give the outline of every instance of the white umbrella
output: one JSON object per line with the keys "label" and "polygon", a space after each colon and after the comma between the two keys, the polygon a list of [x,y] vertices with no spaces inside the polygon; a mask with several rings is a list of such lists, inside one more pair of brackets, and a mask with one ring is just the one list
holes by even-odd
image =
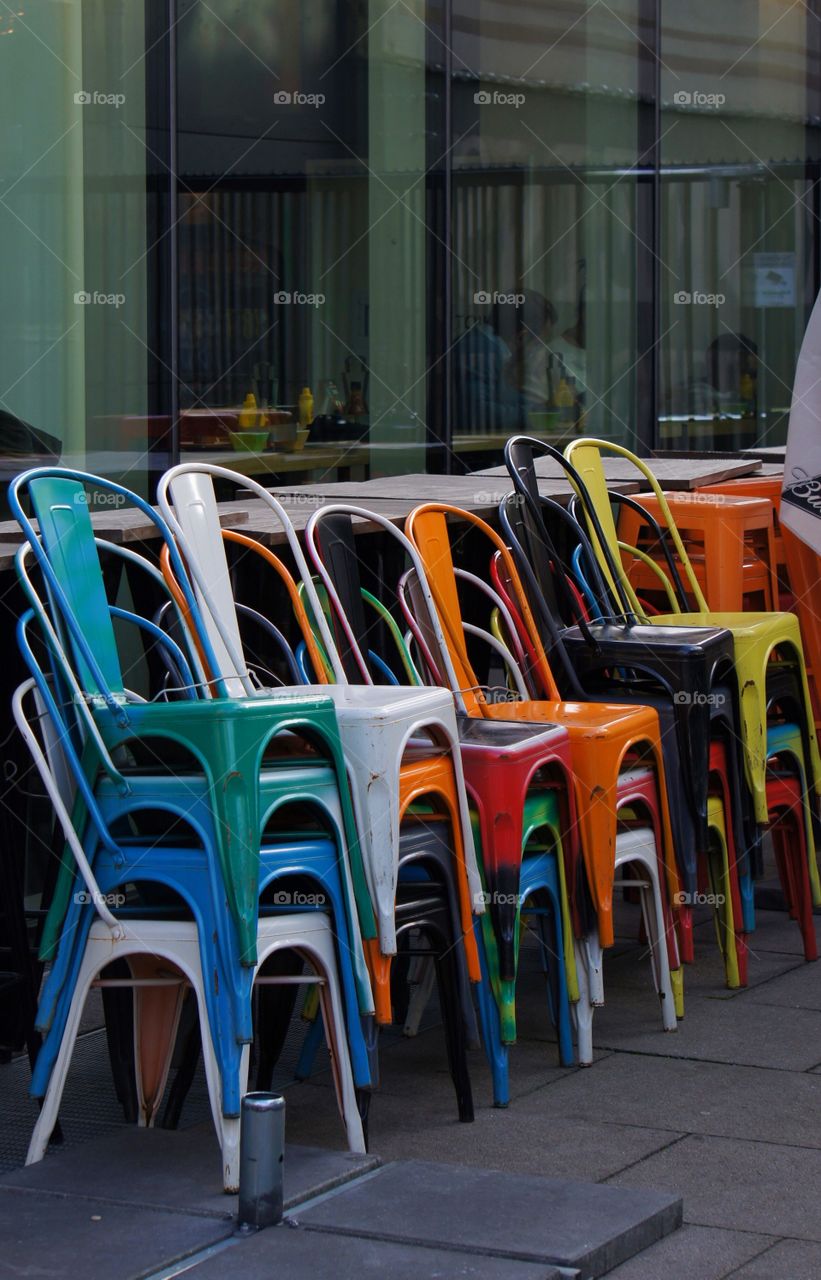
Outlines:
{"label": "white umbrella", "polygon": [[802,343],[795,376],[787,440],[784,480],[780,517],[781,523],[821,556],[821,294],[815,303]]}

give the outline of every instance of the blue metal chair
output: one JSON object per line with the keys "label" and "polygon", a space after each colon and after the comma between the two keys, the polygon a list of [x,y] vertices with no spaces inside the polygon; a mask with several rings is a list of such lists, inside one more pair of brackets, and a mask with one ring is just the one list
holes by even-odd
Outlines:
{"label": "blue metal chair", "polygon": [[[206,988],[211,1035],[222,1067],[224,1115],[238,1115],[237,1078],[243,1042],[238,1037],[232,993],[246,1002],[249,1018],[252,968],[239,965],[237,950],[226,956],[222,943],[234,935],[214,849],[214,823],[205,778],[165,776],[152,779],[150,788],[124,798],[105,776],[91,787],[50,688],[41,671],[34,676],[56,738],[79,792],[74,814],[84,850],[103,894],[113,894],[125,884],[162,884],[184,902],[197,922],[204,971],[216,977]],[[335,924],[339,972],[345,998],[348,1036],[355,1082],[367,1088],[372,1078],[359,1014],[338,845],[329,838],[284,837],[276,844],[264,844],[260,851],[258,894],[284,878],[306,877],[316,884],[320,898],[329,904]],[[43,1097],[62,1038],[65,1022],[95,909],[76,874],[72,879],[54,962],[43,988],[37,1023],[46,1035],[32,1078],[31,1095]],[[164,840],[117,833],[119,828],[139,822],[139,814],[166,814],[170,826],[183,820],[188,841],[180,842],[178,831]],[[306,769],[301,792],[290,769],[287,793],[270,801],[259,817],[262,833],[278,808],[293,798],[308,799],[316,780],[311,771]],[[20,623],[21,643],[32,671],[38,670],[26,635],[32,614],[26,613]]]}
{"label": "blue metal chair", "polygon": [[[103,704],[95,709],[100,731],[113,733],[110,749],[130,735],[168,737],[174,715],[153,704],[128,703],[96,545],[83,486],[90,483],[111,491],[150,518],[164,542],[203,656],[210,671],[215,657],[205,627],[200,625],[196,601],[173,537],[157,513],[147,503],[123,487],[84,473],[41,467],[18,477],[9,488],[9,503],[23,529],[44,576],[57,627],[67,630],[80,685]],[[339,782],[339,794],[359,918],[364,938],[374,936],[375,923],[362,865],[345,764],[332,699],[286,689],[278,708],[272,698],[269,712],[277,732],[293,732],[313,740],[333,762]],[[253,924],[255,877],[235,875],[239,851],[235,843],[229,854],[225,831],[243,831],[238,812],[247,808],[258,782],[235,770],[230,787],[214,790],[213,797],[219,818],[215,838],[231,907],[241,938],[241,956],[250,964],[253,960]],[[202,757],[215,747],[216,758],[205,768],[212,778],[221,761],[221,735],[200,735],[194,752]],[[355,960],[362,1012],[369,1011],[369,981],[361,949]],[[222,701],[228,687],[219,675],[209,682],[202,678],[187,694],[216,692]],[[40,540],[23,511],[20,498],[27,491],[40,524]],[[203,671],[193,644],[190,649],[192,669]],[[216,725],[226,720],[225,703],[219,711],[213,710]],[[36,610],[39,606],[28,579],[22,579]],[[223,731],[229,735],[240,730],[226,721]],[[245,717],[237,702],[231,715]]]}
{"label": "blue metal chair", "polygon": [[[196,685],[197,658],[193,651],[188,655],[143,618],[108,607],[82,482],[98,479],[44,470],[19,478],[14,487],[14,505],[45,578],[55,622],[36,595],[20,556],[21,579],[38,613],[61,685],[75,696],[68,702],[87,739],[63,718],[27,641],[28,618],[20,634],[24,653],[67,746],[72,746],[75,777],[88,820],[101,776],[108,781],[108,819],[126,814],[130,807],[170,807],[200,829],[212,854],[211,893],[216,902],[240,908],[223,919],[217,909],[217,940],[222,981],[219,988],[233,1004],[233,1039],[240,1045],[251,1036],[248,976],[238,971],[253,964],[255,924],[259,887],[259,825],[274,809],[295,798],[317,800],[324,791],[336,801],[336,814],[326,805],[335,826],[337,873],[344,889],[337,927],[353,960],[360,1008],[369,1013],[370,994],[343,841],[354,827],[332,702],[312,696],[236,703],[225,698],[169,704],[127,703],[110,615],[134,621],[167,648],[173,645],[175,662]],[[126,744],[149,746],[161,739],[175,738],[196,759],[195,774],[176,779],[161,768],[130,776],[115,765],[111,753]],[[261,771],[264,751],[277,733],[303,731],[325,747],[332,763],[302,764],[296,779],[290,763]],[[71,968],[72,946],[58,951],[44,995],[41,1021],[52,1019],[61,985]],[[47,546],[41,544],[20,505],[18,492],[27,483]],[[218,871],[239,854],[238,840],[250,856],[239,887]],[[93,700],[87,705],[84,691],[60,644],[58,629],[70,637],[76,664],[90,685]],[[54,905],[51,946],[54,951],[54,925],[69,904],[71,878],[65,879]],[[97,822],[95,839],[115,861],[121,857],[103,823]],[[359,1069],[358,1082],[367,1083],[367,1073]],[[226,774],[226,763],[242,751]],[[157,518],[139,498],[135,503]],[[195,690],[189,687],[182,696],[195,697]]]}

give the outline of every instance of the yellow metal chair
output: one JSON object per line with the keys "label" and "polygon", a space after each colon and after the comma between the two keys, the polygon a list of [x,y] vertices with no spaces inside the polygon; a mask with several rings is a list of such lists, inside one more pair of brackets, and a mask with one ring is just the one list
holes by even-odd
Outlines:
{"label": "yellow metal chair", "polygon": [[[710,610],[688,556],[665,495],[647,463],[621,445],[584,437],[569,444],[564,454],[581,476],[609,544],[609,557],[599,544],[593,529],[589,529],[606,580],[618,598],[612,572],[614,567],[637,615],[645,621],[661,625],[723,627],[733,634],[746,776],[753,797],[757,822],[764,825],[767,821],[766,776],[767,744],[767,667],[774,653],[793,662],[802,688],[806,724],[804,730],[808,747],[807,771],[813,779],[817,791],[821,785],[821,766],[798,619],[791,613],[717,613]],[[685,576],[687,590],[698,605],[695,612],[682,612],[679,604],[675,613],[646,616],[622,566],[622,552],[630,549],[620,544],[601,456],[602,449],[628,460],[645,477],[658,501],[661,516]]]}

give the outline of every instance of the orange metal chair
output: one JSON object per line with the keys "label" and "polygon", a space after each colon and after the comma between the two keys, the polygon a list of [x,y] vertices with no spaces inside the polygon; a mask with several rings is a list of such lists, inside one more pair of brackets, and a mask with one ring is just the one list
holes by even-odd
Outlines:
{"label": "orange metal chair", "polygon": [[[472,982],[481,982],[481,968],[473,923],[472,899],[468,880],[457,793],[451,761],[447,755],[438,753],[433,745],[426,742],[419,749],[410,748],[400,767],[399,813],[401,822],[412,803],[424,796],[434,797],[440,802],[441,811],[450,821],[456,866],[460,914],[468,972]],[[260,557],[278,575],[286,589],[298,627],[307,647],[319,684],[329,684],[328,666],[319,647],[295,580],[286,566],[271,550],[247,535],[223,528],[223,541],[236,544]],[[392,1020],[390,986],[391,956],[382,955],[377,938],[363,940],[365,956],[372,981],[376,1019],[378,1023],[390,1024]],[[186,610],[184,598],[172,572],[168,550],[165,546],[161,555],[161,566],[168,585],[184,614]]]}
{"label": "orange metal chair", "polygon": [[[407,518],[404,530],[420,554],[443,626],[459,687],[453,690],[461,711],[479,718],[558,723],[569,729],[584,864],[597,915],[600,945],[613,945],[613,888],[620,772],[629,764],[636,765],[635,753],[651,760],[657,781],[664,838],[662,856],[669,894],[678,893],[679,885],[671,833],[657,712],[652,708],[613,704],[562,701],[540,642],[538,631],[513,559],[499,535],[482,519],[451,504],[432,503],[419,506]],[[480,685],[468,655],[447,522],[447,516],[457,517],[482,533],[490,544],[489,555],[499,552],[531,640],[543,700],[490,702]]]}
{"label": "orange metal chair", "polygon": [[[771,501],[765,497],[744,497],[699,491],[667,493],[666,498],[698,581],[711,609],[715,611],[738,612],[744,610],[746,597],[757,596],[757,606],[770,611],[778,607],[777,563]],[[660,551],[655,533],[629,505],[621,510],[619,522],[619,540],[656,559]],[[660,591],[660,581],[651,566],[625,552],[624,563],[631,585],[640,594]],[[639,494],[633,500],[663,526],[664,515],[655,494]]]}

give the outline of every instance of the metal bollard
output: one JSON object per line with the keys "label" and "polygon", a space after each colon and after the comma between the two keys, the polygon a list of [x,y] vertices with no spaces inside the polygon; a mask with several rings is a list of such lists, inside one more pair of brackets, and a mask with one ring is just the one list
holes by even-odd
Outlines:
{"label": "metal bollard", "polygon": [[239,1200],[238,1220],[240,1227],[261,1229],[280,1223],[283,1215],[283,1194],[285,1099],[279,1095],[265,1092],[251,1092],[243,1096],[241,1110]]}

